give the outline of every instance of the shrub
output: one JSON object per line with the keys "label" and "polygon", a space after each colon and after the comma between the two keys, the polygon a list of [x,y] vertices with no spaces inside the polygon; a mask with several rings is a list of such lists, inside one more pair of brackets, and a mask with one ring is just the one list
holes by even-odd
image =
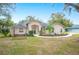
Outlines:
{"label": "shrub", "polygon": [[6,28],[2,28],[4,29],[1,29],[1,33],[5,36],[7,36],[10,31],[10,30]]}
{"label": "shrub", "polygon": [[12,35],[10,34],[7,36],[12,37]]}
{"label": "shrub", "polygon": [[29,31],[29,36],[33,36],[33,31]]}

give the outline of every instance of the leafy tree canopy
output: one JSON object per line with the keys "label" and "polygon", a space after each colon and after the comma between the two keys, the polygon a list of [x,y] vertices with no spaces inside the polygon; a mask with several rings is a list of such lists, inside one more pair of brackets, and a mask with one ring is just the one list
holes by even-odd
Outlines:
{"label": "leafy tree canopy", "polygon": [[65,4],[64,10],[68,10],[69,12],[70,14],[73,8],[78,12],[79,12],[79,3],[65,3],[64,6]]}
{"label": "leafy tree canopy", "polygon": [[72,26],[72,22],[68,19],[67,19],[64,17],[65,15],[57,13],[53,13],[51,16],[51,20],[49,20],[49,22],[51,25],[57,23],[61,24],[65,27],[69,27]]}
{"label": "leafy tree canopy", "polygon": [[0,16],[9,17],[11,15],[11,11],[14,10],[15,6],[14,5],[16,4],[12,3],[0,3]]}
{"label": "leafy tree canopy", "polygon": [[11,17],[3,19],[0,19],[0,31],[4,36],[8,36],[7,35],[10,31],[10,29],[9,29],[14,23],[11,19]]}

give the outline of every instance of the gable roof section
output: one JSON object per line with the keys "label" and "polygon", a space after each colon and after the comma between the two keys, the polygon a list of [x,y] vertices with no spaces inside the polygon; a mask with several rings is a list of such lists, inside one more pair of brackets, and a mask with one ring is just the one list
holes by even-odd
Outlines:
{"label": "gable roof section", "polygon": [[21,25],[25,24],[24,25],[28,24],[32,22],[36,22],[40,23],[42,27],[47,27],[47,24],[38,20],[27,20],[18,24],[23,24]]}

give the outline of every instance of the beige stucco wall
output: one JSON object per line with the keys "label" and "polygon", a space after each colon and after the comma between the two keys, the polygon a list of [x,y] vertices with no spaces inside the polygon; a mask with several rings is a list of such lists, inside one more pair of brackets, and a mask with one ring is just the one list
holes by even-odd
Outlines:
{"label": "beige stucco wall", "polygon": [[22,35],[26,34],[26,30],[27,29],[23,28],[23,32],[19,32],[19,28],[14,28],[16,29],[10,29],[11,34],[13,37],[14,33],[17,35]]}
{"label": "beige stucco wall", "polygon": [[23,32],[19,32],[19,28],[15,29],[15,34],[25,34],[26,33],[26,29],[23,28]]}
{"label": "beige stucco wall", "polygon": [[[59,25],[55,25],[53,26],[54,28],[54,33],[59,34],[63,33],[65,31],[63,27],[64,26]],[[62,33],[61,31],[62,29]]]}
{"label": "beige stucco wall", "polygon": [[28,29],[31,30],[32,30],[32,27],[30,26],[34,25],[38,25],[39,27],[39,32],[41,29],[41,24],[38,22],[30,22],[28,26]]}

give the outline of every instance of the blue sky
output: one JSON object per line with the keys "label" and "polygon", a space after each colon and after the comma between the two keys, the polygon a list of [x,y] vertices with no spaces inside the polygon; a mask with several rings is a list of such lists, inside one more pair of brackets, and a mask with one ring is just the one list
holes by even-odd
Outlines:
{"label": "blue sky", "polygon": [[[64,4],[62,3],[50,4],[52,3],[18,3],[17,2],[16,7],[14,12],[12,12],[12,20],[16,23],[17,23],[22,20],[26,18],[28,16],[34,16],[44,22],[47,22],[49,20],[52,13],[56,13],[59,12],[59,13],[63,12],[63,10]],[[65,12],[64,10],[64,12],[66,16],[65,17],[69,19],[75,24],[79,24],[79,13],[75,12],[77,11],[72,11],[71,15],[69,16],[68,12]]]}

